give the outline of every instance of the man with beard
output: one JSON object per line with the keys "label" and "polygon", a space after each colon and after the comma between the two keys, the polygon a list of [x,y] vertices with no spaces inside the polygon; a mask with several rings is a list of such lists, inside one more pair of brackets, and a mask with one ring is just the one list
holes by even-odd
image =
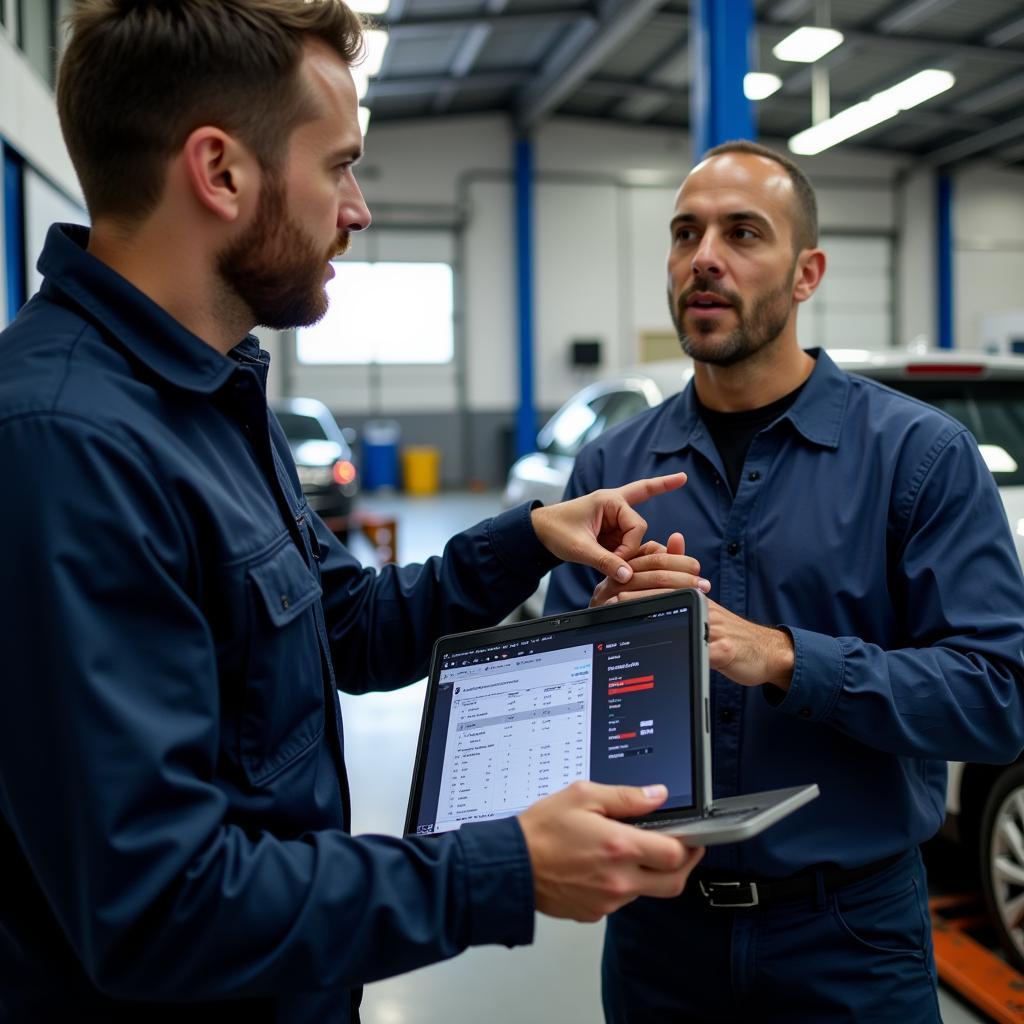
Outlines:
{"label": "man with beard", "polygon": [[610,819],[653,811],[666,791],[577,784],[511,818],[415,841],[351,836],[337,686],[353,691],[393,688],[424,676],[435,637],[496,622],[531,593],[544,571],[569,554],[627,580],[645,525],[630,505],[682,484],[682,475],[633,484],[551,507],[516,508],[461,534],[425,566],[364,570],[306,507],[284,436],[265,405],[268,358],[248,331],[257,323],[287,328],[322,316],[331,259],[371,220],[352,171],[362,147],[350,64],[362,53],[362,22],[339,0],[78,0],[57,90],[61,124],[92,215],[93,229],[54,226],[39,262],[46,283],[0,338],[0,473],[8,488],[0,518],[6,548],[0,566],[3,713],[0,717],[0,856],[5,867],[0,914],[0,1017],[5,1021],[354,1021],[361,984],[452,956],[472,944],[530,942],[536,911],[591,921],[639,895],[677,896],[699,852]]}
{"label": "man with beard", "polygon": [[756,1021],[760,1024],[827,1024],[842,1021],[907,1024],[939,1021],[925,879],[917,847],[942,824],[948,760],[1013,761],[1024,743],[1024,584],[995,483],[965,427],[933,408],[839,370],[822,349],[802,350],[797,342],[797,309],[812,296],[824,272],[813,189],[793,162],[756,143],[734,142],[715,147],[687,177],[676,198],[668,263],[668,298],[682,347],[694,361],[694,378],[680,395],[604,434],[578,456],[566,497],[643,474],[685,470],[686,491],[652,501],[648,511],[651,537],[624,586],[584,568],[562,566],[554,570],[547,610],[557,611],[695,584],[710,594],[711,723],[715,798],[817,781],[823,797],[750,841],[711,849],[678,901],[638,901],[609,919],[604,956],[604,1006],[609,1022]]}

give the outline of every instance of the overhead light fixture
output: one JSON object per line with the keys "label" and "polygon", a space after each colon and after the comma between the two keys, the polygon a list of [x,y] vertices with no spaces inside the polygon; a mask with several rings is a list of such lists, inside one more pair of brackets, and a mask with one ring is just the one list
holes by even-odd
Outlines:
{"label": "overhead light fixture", "polygon": [[800,155],[814,155],[855,135],[879,124],[951,88],[956,82],[955,76],[947,70],[927,69],[795,135],[788,140],[789,150]]}
{"label": "overhead light fixture", "polygon": [[836,29],[805,26],[796,30],[782,40],[773,48],[772,53],[777,59],[790,62],[813,63],[840,45],[844,39],[843,34]]}
{"label": "overhead light fixture", "polygon": [[390,0],[348,0],[348,6],[355,12],[365,14],[376,15],[385,14],[389,7]]}
{"label": "overhead light fixture", "polygon": [[382,29],[370,29],[364,33],[366,55],[360,66],[368,77],[372,77],[379,73],[389,41],[389,35],[387,31]]}
{"label": "overhead light fixture", "polygon": [[358,106],[358,120],[361,132],[364,137],[367,133],[371,115],[371,111],[370,108],[363,106]]}
{"label": "overhead light fixture", "polygon": [[765,99],[773,94],[781,88],[782,82],[780,77],[771,73],[759,72],[749,72],[744,76],[743,85],[744,96],[750,101],[759,101]]}

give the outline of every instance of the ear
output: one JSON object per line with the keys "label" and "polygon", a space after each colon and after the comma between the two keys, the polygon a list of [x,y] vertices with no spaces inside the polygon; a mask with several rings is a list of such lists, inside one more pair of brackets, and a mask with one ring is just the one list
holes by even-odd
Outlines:
{"label": "ear", "polygon": [[819,249],[805,249],[798,256],[794,277],[793,299],[797,302],[804,302],[811,298],[817,289],[825,272],[826,264],[826,258],[824,252]]}
{"label": "ear", "polygon": [[185,176],[197,201],[217,217],[226,222],[235,222],[259,190],[259,165],[245,147],[229,134],[214,126],[202,126],[193,130],[186,140],[181,153]]}

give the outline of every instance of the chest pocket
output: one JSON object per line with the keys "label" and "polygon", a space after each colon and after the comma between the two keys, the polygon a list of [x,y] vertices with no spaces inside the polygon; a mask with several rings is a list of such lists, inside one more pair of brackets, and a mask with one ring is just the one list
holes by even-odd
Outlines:
{"label": "chest pocket", "polygon": [[321,736],[324,726],[324,695],[321,660],[314,608],[322,590],[291,541],[266,558],[246,569],[247,614],[249,629],[245,690],[239,736],[239,760],[251,785],[261,785],[304,753]]}

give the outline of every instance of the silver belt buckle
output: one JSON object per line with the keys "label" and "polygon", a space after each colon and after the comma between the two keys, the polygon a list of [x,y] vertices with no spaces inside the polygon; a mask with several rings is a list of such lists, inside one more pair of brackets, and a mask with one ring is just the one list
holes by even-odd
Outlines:
{"label": "silver belt buckle", "polygon": [[702,894],[708,901],[710,906],[718,908],[747,908],[756,906],[760,903],[756,882],[722,881],[706,882],[700,879],[699,887]]}

